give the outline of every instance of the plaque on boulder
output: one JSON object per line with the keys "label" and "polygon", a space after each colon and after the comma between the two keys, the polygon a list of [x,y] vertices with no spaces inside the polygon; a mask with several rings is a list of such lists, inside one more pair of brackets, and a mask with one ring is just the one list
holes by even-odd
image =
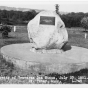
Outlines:
{"label": "plaque on boulder", "polygon": [[40,24],[45,25],[55,25],[55,17],[50,17],[44,16],[40,16]]}
{"label": "plaque on boulder", "polygon": [[34,49],[39,50],[45,50],[58,49],[60,50],[64,44],[68,41],[68,34],[63,21],[62,21],[60,17],[56,12],[52,11],[43,11],[41,12],[37,15],[36,15],[34,19],[29,22],[28,25],[27,30],[28,28],[28,35],[30,40],[31,38],[34,44]]}

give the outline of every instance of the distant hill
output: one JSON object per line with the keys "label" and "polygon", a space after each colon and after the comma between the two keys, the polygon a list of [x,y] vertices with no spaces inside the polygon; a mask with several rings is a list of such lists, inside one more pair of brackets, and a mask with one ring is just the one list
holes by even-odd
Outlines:
{"label": "distant hill", "polygon": [[22,8],[18,8],[5,6],[0,6],[0,10],[6,10],[11,11],[9,10],[20,11],[24,11],[22,12],[26,11],[30,11],[35,10],[36,12],[40,12],[42,10],[34,9]]}
{"label": "distant hill", "polygon": [[[18,8],[5,6],[0,6],[0,10],[8,10],[8,11],[12,10],[17,11],[24,11],[22,12],[26,11],[30,11],[35,10],[37,12],[44,11],[42,10],[35,9],[23,8]],[[67,12],[60,12],[61,16],[63,14],[67,14]]]}

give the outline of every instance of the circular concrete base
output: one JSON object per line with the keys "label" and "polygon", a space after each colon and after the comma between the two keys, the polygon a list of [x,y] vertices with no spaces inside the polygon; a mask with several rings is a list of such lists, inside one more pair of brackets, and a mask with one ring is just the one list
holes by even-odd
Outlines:
{"label": "circular concrete base", "polygon": [[53,72],[60,74],[70,73],[73,72],[78,71],[82,69],[88,68],[88,49],[83,48],[74,46],[72,46],[71,50],[68,50],[59,54],[57,53],[35,53],[30,51],[31,47],[32,49],[33,44],[31,43],[24,43],[22,44],[14,44],[5,46],[1,48],[1,53],[3,57],[4,58],[8,61],[13,63],[16,66],[18,66],[23,69],[31,69],[38,72],[45,73],[55,73]]}

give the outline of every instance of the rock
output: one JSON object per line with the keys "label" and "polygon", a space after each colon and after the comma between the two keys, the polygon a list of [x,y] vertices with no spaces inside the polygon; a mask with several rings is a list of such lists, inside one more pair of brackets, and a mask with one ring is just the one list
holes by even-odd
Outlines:
{"label": "rock", "polygon": [[36,15],[34,19],[29,22],[27,27],[28,31],[28,35],[30,40],[31,38],[34,44],[35,44],[34,48],[39,49],[61,49],[64,44],[68,41],[68,35],[67,31],[63,22],[59,16],[58,14],[57,14],[53,11],[43,11],[41,12],[37,15]]}

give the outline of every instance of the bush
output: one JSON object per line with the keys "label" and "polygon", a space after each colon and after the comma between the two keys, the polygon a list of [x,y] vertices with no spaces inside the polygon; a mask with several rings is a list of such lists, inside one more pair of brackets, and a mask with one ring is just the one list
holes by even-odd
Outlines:
{"label": "bush", "polygon": [[1,29],[0,30],[2,33],[2,37],[5,38],[3,37],[8,37],[8,33],[11,32],[11,27],[6,25],[2,25]]}

